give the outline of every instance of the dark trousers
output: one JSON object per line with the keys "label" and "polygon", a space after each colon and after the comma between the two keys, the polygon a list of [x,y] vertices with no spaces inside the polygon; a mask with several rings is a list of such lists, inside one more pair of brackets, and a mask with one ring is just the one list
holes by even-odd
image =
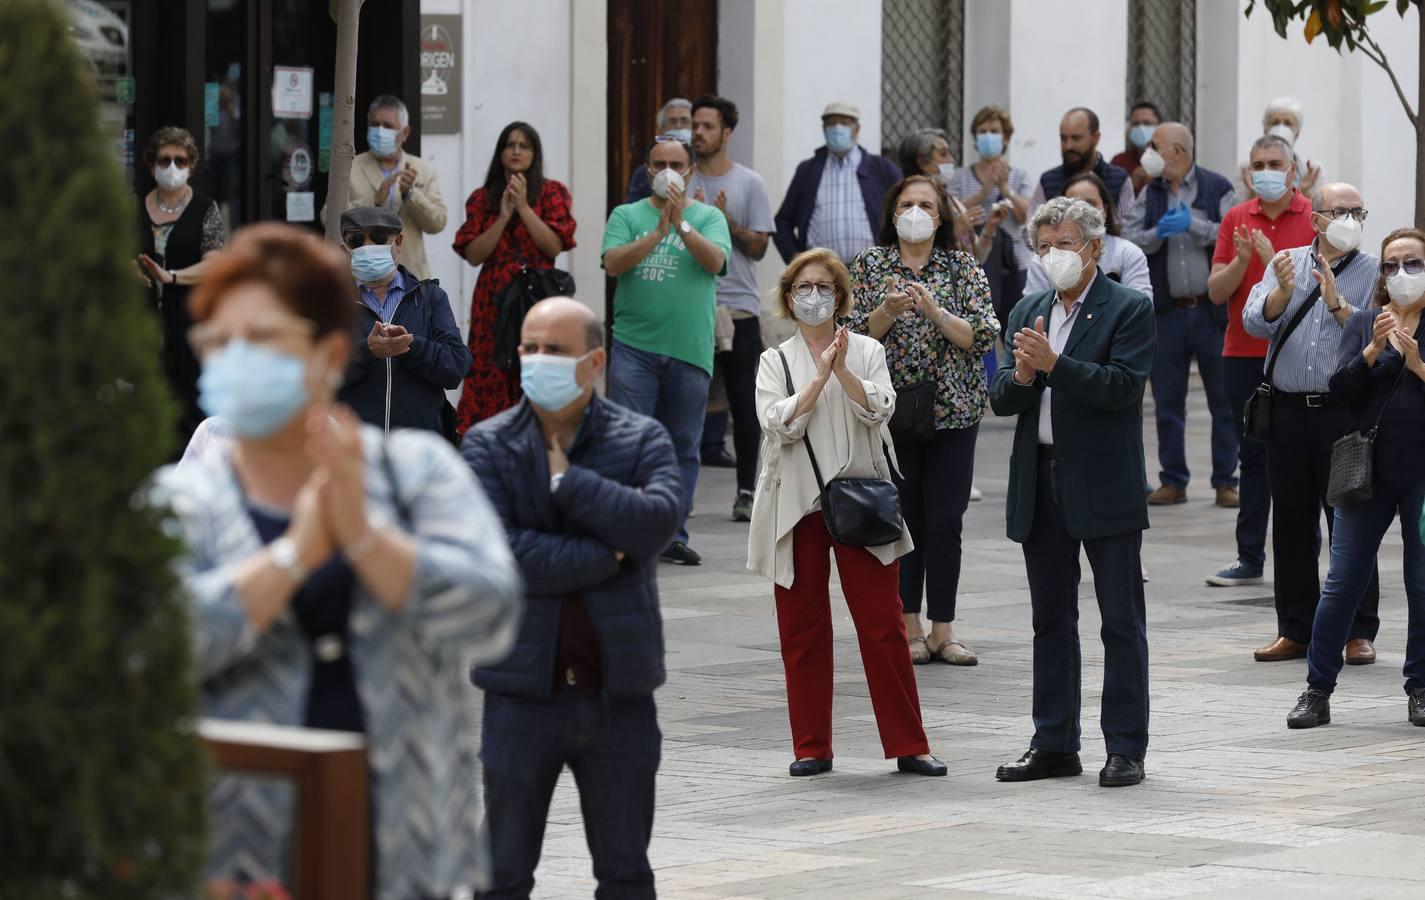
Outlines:
{"label": "dark trousers", "polygon": [[1222,362],[1223,333],[1217,328],[1211,304],[1202,303],[1192,308],[1176,308],[1156,316],[1158,348],[1151,375],[1155,409],[1161,484],[1186,488],[1190,478],[1185,452],[1186,405],[1191,359],[1196,358],[1211,417],[1212,487],[1236,486],[1237,434],[1224,385]]}
{"label": "dark trousers", "polygon": [[1265,360],[1261,357],[1224,357],[1222,361],[1225,387],[1238,439],[1239,479],[1240,504],[1236,524],[1237,559],[1246,565],[1262,571],[1265,560],[1265,545],[1271,502],[1267,473],[1267,443],[1246,438],[1242,430],[1242,415],[1245,404],[1262,381]]}
{"label": "dark trousers", "polygon": [[758,457],[762,435],[756,409],[756,381],[763,349],[759,318],[734,318],[733,350],[717,353],[717,360],[723,375],[732,421],[738,491],[755,491],[758,468]]}
{"label": "dark trousers", "polygon": [[1381,541],[1393,522],[1400,519],[1403,542],[1403,570],[1408,609],[1408,632],[1404,670],[1406,691],[1425,688],[1425,551],[1421,537],[1422,504],[1425,500],[1425,480],[1411,485],[1394,485],[1377,478],[1373,499],[1336,509],[1328,575],[1315,616],[1308,657],[1308,685],[1331,694],[1343,664],[1343,649],[1352,635],[1357,608],[1369,582],[1375,577],[1375,560]]}
{"label": "dark trousers", "polygon": [[1081,546],[1088,555],[1102,621],[1101,636],[1104,646],[1104,676],[1101,706],[1101,724],[1107,751],[1142,760],[1148,744],[1149,699],[1145,601],[1141,573],[1141,531],[1079,541],[1069,534],[1057,500],[1053,460],[1039,460],[1034,522],[1023,546],[1031,598],[1033,625],[1033,748],[1061,752],[1080,751],[1081,660],[1078,627],[1078,596]]}
{"label": "dark trousers", "polygon": [[489,900],[531,896],[552,794],[564,766],[569,766],[578,788],[585,830],[597,883],[596,898],[655,898],[654,878],[647,856],[654,815],[655,776],[660,762],[661,737],[652,696],[627,699],[587,698],[570,686],[548,699],[517,698],[490,693],[485,696],[481,753],[486,805],[486,828],[490,838],[493,862],[492,887],[480,896]]}
{"label": "dark trousers", "polygon": [[978,424],[968,428],[937,430],[933,438],[925,442],[895,438],[895,448],[901,476],[892,475],[899,492],[902,512],[916,549],[900,559],[899,591],[904,613],[920,613],[923,595],[931,622],[954,622],[962,555],[961,534],[973,476],[974,457]]}
{"label": "dark trousers", "polygon": [[[1274,512],[1272,534],[1274,593],[1279,635],[1299,643],[1309,643],[1320,594],[1318,563],[1320,547],[1320,515],[1325,511],[1329,536],[1334,528],[1333,510],[1326,501],[1331,447],[1348,429],[1348,413],[1344,406],[1308,407],[1298,398],[1278,394],[1273,400],[1268,455],[1269,481]],[[1350,630],[1350,639],[1374,640],[1379,626],[1378,611],[1379,589],[1373,555],[1371,575]]]}

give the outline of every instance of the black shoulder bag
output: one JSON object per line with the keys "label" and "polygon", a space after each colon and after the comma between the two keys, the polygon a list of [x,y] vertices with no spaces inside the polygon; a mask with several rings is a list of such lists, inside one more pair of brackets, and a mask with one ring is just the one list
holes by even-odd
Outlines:
{"label": "black shoulder bag", "polygon": [[[1261,442],[1268,440],[1270,434],[1272,387],[1272,376],[1277,359],[1286,342],[1304,319],[1319,297],[1322,288],[1319,283],[1311,292],[1283,331],[1269,357],[1262,381],[1245,403],[1242,413],[1243,433],[1247,438]],[[1354,260],[1360,251],[1350,251],[1332,271],[1339,276]]]}
{"label": "black shoulder bag", "polygon": [[1402,367],[1372,427],[1364,433],[1359,430],[1348,433],[1332,444],[1326,500],[1333,507],[1345,506],[1369,500],[1373,497],[1374,473],[1374,447],[1382,417],[1408,368],[1402,359]]}
{"label": "black shoulder bag", "polygon": [[[888,425],[893,435],[900,440],[922,442],[931,440],[935,433],[935,418],[934,407],[941,371],[951,342],[936,328],[936,336],[942,343],[929,378],[923,381],[896,388],[896,406]],[[952,298],[954,286],[952,281],[950,288]]]}
{"label": "black shoulder bag", "polygon": [[[835,478],[830,483],[824,482],[811,444],[804,434],[803,438],[819,489],[824,522],[827,530],[836,541],[846,545],[867,547],[893,543],[901,538],[903,527],[897,488],[891,481],[882,479]],[[777,348],[784,370],[788,395],[793,396],[796,392],[785,354]]]}
{"label": "black shoulder bag", "polygon": [[504,371],[512,371],[517,363],[517,353],[523,321],[530,308],[540,300],[553,296],[575,296],[575,281],[569,273],[556,268],[532,268],[527,265],[522,251],[519,251],[521,267],[507,287],[494,298],[495,312],[493,363]]}

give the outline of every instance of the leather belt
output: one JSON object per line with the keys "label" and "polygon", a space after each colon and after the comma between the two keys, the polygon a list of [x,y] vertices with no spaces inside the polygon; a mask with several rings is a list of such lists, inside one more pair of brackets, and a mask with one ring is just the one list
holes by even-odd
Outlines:
{"label": "leather belt", "polygon": [[1331,408],[1344,405],[1330,393],[1291,393],[1279,391],[1273,391],[1273,401],[1285,405],[1315,409]]}
{"label": "leather belt", "polygon": [[1195,308],[1200,305],[1205,305],[1211,301],[1207,296],[1193,296],[1191,297],[1180,297],[1172,298],[1175,307],[1188,309]]}

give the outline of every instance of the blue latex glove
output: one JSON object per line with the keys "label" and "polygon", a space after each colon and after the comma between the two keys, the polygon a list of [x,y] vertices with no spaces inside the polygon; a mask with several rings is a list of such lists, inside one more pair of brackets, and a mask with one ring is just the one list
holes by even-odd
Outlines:
{"label": "blue latex glove", "polygon": [[1160,217],[1156,227],[1156,234],[1159,239],[1186,232],[1190,226],[1192,217],[1189,208],[1184,204],[1180,204]]}

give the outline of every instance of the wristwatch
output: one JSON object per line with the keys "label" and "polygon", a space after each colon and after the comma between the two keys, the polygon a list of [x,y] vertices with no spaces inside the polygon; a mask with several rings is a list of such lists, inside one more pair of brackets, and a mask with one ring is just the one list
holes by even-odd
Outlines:
{"label": "wristwatch", "polygon": [[692,227],[688,221],[684,220],[679,224],[679,230],[682,234],[687,235],[692,231]]}
{"label": "wristwatch", "polygon": [[294,541],[290,537],[282,536],[271,543],[268,548],[273,562],[280,569],[291,579],[294,585],[299,586],[304,583],[310,574],[309,570],[300,561]]}

